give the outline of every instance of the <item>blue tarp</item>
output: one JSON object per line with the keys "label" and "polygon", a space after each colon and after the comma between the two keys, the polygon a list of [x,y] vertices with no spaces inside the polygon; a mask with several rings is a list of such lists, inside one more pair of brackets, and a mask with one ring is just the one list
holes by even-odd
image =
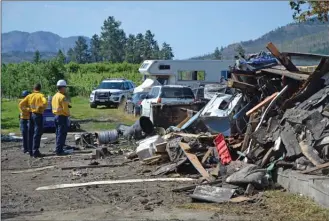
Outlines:
{"label": "blue tarp", "polygon": [[257,65],[262,65],[266,64],[277,63],[277,62],[276,58],[271,55],[271,54],[263,52],[260,52],[259,54],[252,56],[246,61],[240,60],[241,65],[242,64]]}

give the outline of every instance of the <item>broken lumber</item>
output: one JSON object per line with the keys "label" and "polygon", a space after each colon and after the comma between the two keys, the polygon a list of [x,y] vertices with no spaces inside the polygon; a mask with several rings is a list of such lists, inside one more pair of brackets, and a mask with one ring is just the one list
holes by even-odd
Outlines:
{"label": "broken lumber", "polygon": [[186,123],[186,122],[190,120],[191,117],[187,116],[187,117],[175,127],[180,128]]}
{"label": "broken lumber", "polygon": [[56,168],[56,166],[45,166],[47,167],[36,168],[26,169],[28,170],[13,171],[10,173],[14,174],[27,173],[41,171],[45,170],[50,169]]}
{"label": "broken lumber", "polygon": [[261,102],[254,107],[246,113],[246,116],[250,116],[253,112],[254,113],[261,108],[269,103],[277,96],[279,92],[276,92],[270,96],[266,98]]}
{"label": "broken lumber", "polygon": [[263,69],[260,71],[272,74],[274,74],[291,78],[297,80],[301,81],[306,80],[308,79],[309,75],[305,74],[291,72],[287,70],[283,70],[272,68],[265,68],[267,69]]}
{"label": "broken lumber", "polygon": [[268,43],[266,47],[272,54],[275,58],[279,60],[279,62],[289,71],[296,72],[300,71],[299,70],[292,62],[289,58],[289,57],[284,54],[281,54],[274,44],[271,42],[269,43]]}
{"label": "broken lumber", "polygon": [[230,79],[229,81],[228,79],[227,86],[231,88],[236,88],[241,90],[244,91],[244,90],[248,92],[256,92],[257,90],[256,86],[254,85],[243,82]]}
{"label": "broken lumber", "polygon": [[210,180],[210,176],[208,172],[204,169],[202,165],[195,154],[188,153],[187,150],[191,149],[189,145],[186,143],[184,143],[180,142],[179,144],[181,148],[184,152],[184,153],[195,168],[202,176],[204,178],[209,181]]}
{"label": "broken lumber", "polygon": [[66,188],[80,187],[84,186],[101,185],[121,184],[134,183],[153,182],[158,182],[156,181],[163,182],[186,182],[195,181],[194,179],[188,178],[155,178],[153,179],[138,179],[118,180],[114,180],[98,181],[83,183],[60,184],[45,186],[39,187],[36,189],[37,191],[44,190],[63,189]]}
{"label": "broken lumber", "polygon": [[256,126],[253,122],[255,118],[256,114],[254,113],[253,115],[252,113],[249,119],[249,123],[248,123],[244,138],[243,143],[241,150],[241,151],[245,151],[248,147],[249,142],[251,138],[251,134],[254,130],[256,127]]}
{"label": "broken lumber", "polygon": [[209,148],[208,148],[207,152],[205,154],[202,159],[201,163],[204,164],[205,162],[213,151],[214,149],[215,148],[211,147]]}
{"label": "broken lumber", "polygon": [[322,169],[329,168],[329,162],[326,163],[318,165],[316,167],[300,172],[303,174],[308,174]]}

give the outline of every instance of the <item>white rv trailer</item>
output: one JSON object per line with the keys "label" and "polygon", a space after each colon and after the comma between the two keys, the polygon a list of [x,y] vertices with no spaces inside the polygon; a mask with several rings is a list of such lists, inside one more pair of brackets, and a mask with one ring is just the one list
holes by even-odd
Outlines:
{"label": "white rv trailer", "polygon": [[169,84],[173,85],[177,84],[182,85],[187,85],[193,87],[203,83],[220,83],[223,76],[226,80],[228,76],[229,66],[233,66],[236,60],[145,60],[140,67],[139,71],[144,77],[144,79],[149,78],[158,80],[162,84]]}

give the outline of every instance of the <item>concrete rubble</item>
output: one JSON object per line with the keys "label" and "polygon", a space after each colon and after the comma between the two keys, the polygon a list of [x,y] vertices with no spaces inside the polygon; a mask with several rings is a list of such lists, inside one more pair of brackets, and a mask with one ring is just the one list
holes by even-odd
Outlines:
{"label": "concrete rubble", "polygon": [[[263,52],[253,55],[248,58],[242,57],[238,58],[235,66],[231,68],[231,78],[227,82],[228,93],[218,93],[212,96],[208,103],[201,103],[190,105],[155,105],[150,118],[142,117],[131,127],[124,125],[118,126],[117,133],[107,132],[114,138],[102,138],[102,142],[97,141],[97,136],[85,135],[77,139],[77,144],[98,149],[106,147],[110,147],[109,155],[119,151],[115,149],[115,142],[126,142],[134,148],[127,150],[121,150],[129,160],[138,160],[145,165],[157,165],[156,169],[150,174],[155,177],[160,177],[172,173],[199,179],[198,185],[183,187],[173,192],[190,192],[193,199],[211,202],[248,201],[253,197],[269,188],[273,188],[278,184],[290,191],[302,194],[310,197],[323,206],[329,207],[328,169],[329,165],[329,56],[308,54],[288,53],[280,53],[273,44],[269,43],[267,47],[268,53]],[[304,58],[318,58],[319,64],[313,73],[299,70],[292,61],[293,56]],[[301,186],[297,188],[299,184],[298,178],[303,180]]]}

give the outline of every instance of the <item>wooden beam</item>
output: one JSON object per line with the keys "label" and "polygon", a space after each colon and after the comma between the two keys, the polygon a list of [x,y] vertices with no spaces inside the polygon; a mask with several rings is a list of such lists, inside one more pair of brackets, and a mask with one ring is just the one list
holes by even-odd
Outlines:
{"label": "wooden beam", "polygon": [[187,121],[191,119],[191,117],[187,116],[187,117],[175,127],[180,128],[187,122]]}
{"label": "wooden beam", "polygon": [[213,151],[214,149],[214,147],[209,147],[207,151],[203,157],[201,162],[203,165]]}
{"label": "wooden beam", "polygon": [[329,72],[329,58],[322,58],[319,64],[314,72],[310,74],[309,78],[305,81],[301,88],[295,93],[293,97],[290,98],[284,102],[281,108],[284,110],[292,107],[294,103],[301,101],[308,98],[310,96],[316,92],[313,88],[317,89],[316,84],[318,84],[318,80],[323,77],[323,76]]}
{"label": "wooden beam", "polygon": [[78,183],[60,184],[47,186],[39,187],[36,189],[37,191],[42,190],[49,190],[58,189],[69,188],[87,186],[98,185],[102,185],[121,184],[135,183],[154,182],[186,182],[195,181],[194,179],[188,178],[155,178],[151,179],[139,179],[119,180],[112,180],[98,181],[83,183]]}
{"label": "wooden beam", "polygon": [[317,59],[325,58],[329,58],[329,55],[315,54],[310,53],[306,53],[290,52],[282,52],[281,54],[285,56],[290,56],[311,58],[316,58],[314,59],[319,58]]}
{"label": "wooden beam", "polygon": [[280,53],[279,51],[272,42],[271,42],[267,44],[266,48],[272,53],[274,57],[276,57],[283,66],[289,71],[295,72],[300,70],[291,62],[291,61],[288,56],[286,56]]}
{"label": "wooden beam", "polygon": [[204,178],[209,181],[210,181],[210,177],[209,173],[205,170],[195,154],[188,153],[187,150],[191,149],[189,145],[186,143],[184,143],[180,142],[179,144],[181,148],[184,152],[184,153],[195,168],[202,176]]}
{"label": "wooden beam", "polygon": [[256,86],[255,86],[251,84],[245,83],[243,82],[230,79],[229,81],[228,79],[227,85],[228,87],[235,88],[243,90],[250,92],[256,92],[257,90]]}
{"label": "wooden beam", "polygon": [[258,110],[264,106],[268,104],[277,96],[278,92],[275,93],[270,96],[266,98],[250,110],[246,113],[246,116],[250,116],[251,114],[256,112]]}
{"label": "wooden beam", "polygon": [[291,78],[297,80],[301,81],[303,80],[307,80],[309,76],[310,75],[305,74],[295,73],[290,71],[277,69],[271,68],[268,68],[260,70],[263,72],[279,75]]}

